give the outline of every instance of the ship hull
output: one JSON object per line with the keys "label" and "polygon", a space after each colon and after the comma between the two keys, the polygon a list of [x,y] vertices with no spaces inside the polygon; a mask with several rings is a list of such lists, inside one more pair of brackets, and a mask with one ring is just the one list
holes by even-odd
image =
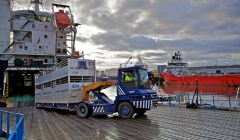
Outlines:
{"label": "ship hull", "polygon": [[189,85],[196,85],[196,81],[198,81],[198,84],[201,85],[216,85],[233,86],[239,86],[240,84],[240,74],[234,74],[216,75],[176,75],[164,72],[159,75],[166,81],[163,83],[168,84],[172,83],[176,84]]}
{"label": "ship hull", "polygon": [[[211,94],[216,95],[216,94],[229,95],[233,95],[233,96],[237,94],[237,88],[233,87],[219,86],[203,86],[199,85],[198,88],[198,93],[202,94],[206,94],[211,95]],[[163,89],[164,93],[171,94],[179,94],[194,93],[195,89],[196,91],[196,86],[192,86],[176,84],[166,84]]]}

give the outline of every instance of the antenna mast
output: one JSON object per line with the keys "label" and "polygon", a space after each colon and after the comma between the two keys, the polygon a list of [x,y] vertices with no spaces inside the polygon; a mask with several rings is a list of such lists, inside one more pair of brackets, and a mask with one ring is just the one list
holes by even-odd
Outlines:
{"label": "antenna mast", "polygon": [[38,12],[39,10],[39,5],[41,4],[42,6],[42,0],[31,0],[31,4],[34,4],[35,6],[35,11]]}

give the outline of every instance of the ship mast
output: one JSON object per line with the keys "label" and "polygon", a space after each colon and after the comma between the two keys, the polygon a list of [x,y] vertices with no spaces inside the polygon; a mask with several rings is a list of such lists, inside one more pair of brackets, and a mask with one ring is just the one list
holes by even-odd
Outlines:
{"label": "ship mast", "polygon": [[42,6],[42,0],[31,0],[31,4],[34,4],[35,6],[35,11],[38,12],[39,10],[39,5],[41,4]]}

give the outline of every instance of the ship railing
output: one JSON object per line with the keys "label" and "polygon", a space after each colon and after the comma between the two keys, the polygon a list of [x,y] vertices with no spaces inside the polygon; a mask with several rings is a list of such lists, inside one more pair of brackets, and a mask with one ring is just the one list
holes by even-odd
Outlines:
{"label": "ship railing", "polygon": [[23,140],[24,138],[24,115],[19,113],[10,112],[2,110],[0,110],[0,137],[5,137],[9,140]]}
{"label": "ship railing", "polygon": [[[203,107],[203,108],[214,109],[220,109],[235,110],[239,110],[240,108],[240,104],[238,98],[239,98],[239,94],[235,95],[237,94],[220,95],[216,94],[199,94],[199,105]],[[188,97],[190,102],[191,97],[189,96]],[[239,88],[238,91],[239,93]],[[236,99],[235,97],[236,95]]]}
{"label": "ship railing", "polygon": [[[227,110],[231,110],[240,111],[240,88],[239,86],[237,94],[224,94],[226,95],[220,94],[199,94],[199,97],[198,104],[200,108],[210,109]],[[193,93],[190,93],[192,92],[184,94],[182,93],[170,95],[168,94],[165,96],[158,95],[159,103],[161,105],[167,105],[171,107],[179,106],[183,106],[182,107],[188,103],[191,103],[191,101],[193,97]]]}

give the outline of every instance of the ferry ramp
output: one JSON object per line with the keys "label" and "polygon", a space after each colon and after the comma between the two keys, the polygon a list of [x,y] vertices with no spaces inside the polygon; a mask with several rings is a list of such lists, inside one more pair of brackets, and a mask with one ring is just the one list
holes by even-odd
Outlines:
{"label": "ferry ramp", "polygon": [[83,139],[112,140],[110,139],[119,140],[124,140],[145,139],[149,140],[168,139],[184,139],[188,140],[197,139],[223,139],[240,140],[240,112],[236,111],[225,111],[201,109],[188,109],[181,107],[176,107],[158,106],[157,108],[146,113],[146,116],[134,116],[134,119],[122,119],[116,114],[106,117],[92,117],[85,119],[78,118],[78,116],[73,112],[55,110],[37,109],[34,107],[10,108],[5,110],[22,113],[24,114],[25,128],[25,140],[46,140],[50,139],[55,140],[76,140]]}

